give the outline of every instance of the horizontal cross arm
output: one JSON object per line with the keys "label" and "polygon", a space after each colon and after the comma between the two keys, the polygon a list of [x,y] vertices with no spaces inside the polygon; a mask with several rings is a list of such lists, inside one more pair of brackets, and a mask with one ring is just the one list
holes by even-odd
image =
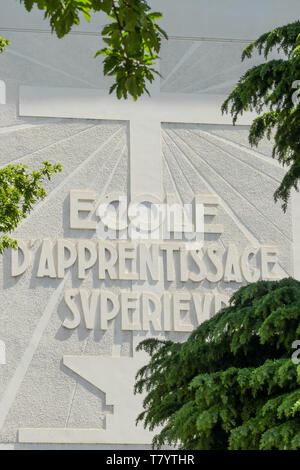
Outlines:
{"label": "horizontal cross arm", "polygon": [[[144,97],[135,102],[130,99],[126,101],[120,101],[115,96],[110,96],[106,90],[77,88],[39,87],[21,86],[20,91],[20,101],[19,112],[21,116],[51,117],[66,118],[116,120],[127,120],[136,119],[155,120],[161,122],[179,123],[232,124],[232,117],[227,115],[222,116],[221,105],[226,97],[222,95],[218,95],[182,93],[162,93],[156,94],[151,97]],[[252,113],[245,113],[239,119],[239,124],[249,125],[256,115]]]}

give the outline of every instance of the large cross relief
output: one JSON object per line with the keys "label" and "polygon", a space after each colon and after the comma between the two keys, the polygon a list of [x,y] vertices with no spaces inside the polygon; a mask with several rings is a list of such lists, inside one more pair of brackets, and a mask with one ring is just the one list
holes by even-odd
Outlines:
{"label": "large cross relief", "polygon": [[[221,115],[220,107],[223,99],[221,95],[213,95],[160,93],[159,83],[155,83],[151,90],[151,97],[144,97],[135,103],[130,101],[124,102],[108,95],[107,91],[78,88],[20,87],[20,115],[26,116],[83,119],[116,120],[129,121],[129,175],[129,200],[134,201],[144,194],[163,202],[165,197],[163,186],[163,167],[161,144],[161,123],[231,124],[231,117]],[[132,359],[115,354],[111,357],[99,356],[63,356],[63,364],[72,371],[106,394],[106,405],[113,405],[113,414],[106,417],[106,429],[42,428],[20,428],[19,433],[19,441],[26,443],[44,443],[135,444],[150,444],[153,435],[141,427],[135,427],[136,416],[142,409],[142,398],[133,396],[133,385],[136,372],[148,359],[141,353],[133,353]],[[154,286],[147,281],[142,284],[133,282],[134,291],[147,289],[158,293],[163,291],[163,279]],[[138,332],[133,332],[133,352],[141,337]],[[241,124],[250,124],[251,114],[242,116]]]}

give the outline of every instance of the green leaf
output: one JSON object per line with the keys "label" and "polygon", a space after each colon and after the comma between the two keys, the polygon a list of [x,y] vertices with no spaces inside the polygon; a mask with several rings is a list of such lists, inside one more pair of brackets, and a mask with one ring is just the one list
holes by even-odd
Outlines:
{"label": "green leaf", "polygon": [[[71,31],[74,25],[79,25],[82,16],[88,23],[94,13],[100,11],[104,12],[112,21],[104,27],[101,33],[102,39],[106,46],[95,53],[95,57],[103,56],[107,57],[111,55],[118,58],[115,64],[104,61],[104,75],[114,76],[116,86],[112,90],[117,93],[118,98],[127,98],[129,93],[135,99],[147,91],[147,81],[152,81],[152,72],[148,73],[151,67],[159,58],[158,53],[160,49],[162,37],[168,38],[166,34],[156,23],[163,17],[159,12],[152,12],[146,0],[118,0],[114,2],[109,0],[19,0],[29,12],[35,6],[44,12],[45,18],[49,20],[51,28],[60,39]],[[128,90],[125,85],[126,79],[130,76],[136,76],[135,87],[131,84]],[[4,50],[5,43],[1,49]],[[120,78],[120,71],[123,76]]]}

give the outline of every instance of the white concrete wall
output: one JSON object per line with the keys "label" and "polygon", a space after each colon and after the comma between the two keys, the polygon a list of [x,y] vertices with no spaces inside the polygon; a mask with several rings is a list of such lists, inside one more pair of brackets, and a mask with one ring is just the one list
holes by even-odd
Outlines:
{"label": "white concrete wall", "polygon": [[[0,106],[0,164],[23,162],[34,168],[46,160],[63,163],[63,171],[47,184],[49,195],[19,227],[16,236],[24,240],[34,240],[34,252],[39,253],[42,238],[95,239],[95,232],[72,231],[69,226],[69,190],[81,189],[129,192],[130,182],[128,123],[123,121],[26,117],[18,115],[20,85],[75,88],[106,89],[111,81],[102,76],[101,64],[92,57],[101,44],[97,32],[104,19],[93,20],[90,25],[84,23],[70,35],[60,41],[50,34],[48,24],[42,20],[40,12],[26,13],[17,2],[6,0],[0,4],[0,34],[12,40],[7,52],[0,57],[0,78],[6,82],[8,103]],[[20,448],[37,448],[35,444],[19,444],[19,428],[102,429],[113,410],[108,405],[103,391],[66,367],[62,361],[64,355],[111,356],[117,350],[122,356],[132,357],[133,333],[121,331],[119,322],[111,323],[107,332],[96,331],[88,332],[83,326],[71,332],[61,326],[68,313],[62,298],[63,288],[78,287],[92,288],[103,287],[118,291],[133,287],[130,281],[98,283],[94,269],[85,281],[79,281],[74,268],[62,287],[60,279],[36,278],[37,260],[23,276],[12,278],[10,271],[11,256],[8,251],[1,259],[0,276],[0,339],[6,343],[6,365],[0,365],[0,440],[3,444]],[[165,193],[174,193],[181,202],[188,202],[198,193],[215,193],[222,201],[219,218],[226,231],[217,240],[226,247],[232,241],[241,249],[255,241],[263,245],[275,245],[279,248],[281,276],[291,275],[293,271],[293,234],[291,209],[284,216],[279,205],[274,204],[272,195],[284,173],[271,158],[271,144],[265,141],[258,149],[250,150],[247,139],[248,127],[208,124],[202,121],[198,124],[166,123],[162,124],[162,150],[163,186]],[[212,0],[208,1],[192,0],[184,1],[167,0],[163,2],[153,1],[153,8],[165,11],[164,25],[172,38],[163,45],[161,68],[163,77],[160,86],[162,92],[196,94],[226,95],[243,72],[261,58],[240,63],[241,52],[247,41],[270,28],[299,18],[300,6],[297,0],[280,1]],[[185,290],[231,294],[240,284],[220,281],[216,286],[204,280],[200,285],[175,283],[167,284],[168,291]],[[186,334],[170,333],[166,336],[178,341],[185,338]],[[124,448],[112,442],[112,446],[99,444],[96,448]],[[216,236],[211,234],[206,241],[216,241]],[[81,447],[77,444],[68,444],[69,448]],[[45,447],[58,448],[62,446],[53,444]],[[124,432],[124,444],[128,443]]]}

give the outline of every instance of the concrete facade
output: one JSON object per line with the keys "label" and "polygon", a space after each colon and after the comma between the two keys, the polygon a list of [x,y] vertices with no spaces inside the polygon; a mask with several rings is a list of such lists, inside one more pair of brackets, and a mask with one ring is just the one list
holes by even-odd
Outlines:
{"label": "concrete facade", "polygon": [[[26,248],[30,258],[25,271],[19,274],[12,270],[22,263],[22,255],[17,260],[9,250],[0,258],[0,336],[3,360],[0,364],[0,444],[7,448],[149,448],[152,434],[134,426],[134,419],[141,409],[141,401],[132,394],[135,372],[146,360],[134,352],[135,345],[147,335],[182,341],[197,324],[214,313],[215,305],[220,305],[246,281],[244,272],[233,274],[228,260],[231,255],[233,271],[249,247],[255,249],[249,269],[268,279],[294,275],[298,277],[299,219],[296,194],[285,215],[272,196],[285,171],[271,158],[272,143],[265,141],[256,149],[250,149],[247,138],[251,116],[245,116],[240,125],[233,127],[229,118],[220,116],[219,107],[242,73],[262,58],[240,63],[241,51],[249,41],[271,28],[299,19],[300,8],[298,0],[279,1],[201,0],[151,2],[153,8],[165,12],[163,24],[171,39],[163,44],[161,66],[162,79],[153,92],[153,100],[142,99],[138,108],[130,103],[118,103],[106,94],[111,81],[103,76],[100,62],[92,57],[102,44],[97,32],[104,21],[101,15],[88,24],[83,24],[64,39],[56,39],[38,11],[28,14],[18,3],[5,0],[0,5],[0,34],[12,40],[7,52],[0,57],[0,78],[6,84],[6,104],[0,104],[0,164],[21,163],[37,169],[44,160],[62,163],[64,171],[47,183],[48,197],[38,204],[14,235]],[[224,250],[220,256],[225,270],[220,279],[204,278],[199,282],[180,279],[180,266],[175,259],[175,279],[168,280],[164,255],[159,254],[159,281],[126,279],[100,279],[96,262],[80,276],[77,260],[62,276],[58,276],[57,241],[63,239],[85,252],[85,242],[97,243],[97,234],[94,228],[72,228],[70,224],[70,191],[95,193],[98,199],[110,193],[127,195],[129,201],[143,192],[162,199],[169,197],[180,204],[193,202],[195,196],[212,197],[215,216],[207,216],[219,227],[206,232],[204,248],[215,243]],[[153,292],[156,296],[169,295],[178,303],[178,294],[198,294],[212,305],[198,313],[191,302],[191,311],[168,328],[165,313],[163,328],[138,321],[137,327],[124,326],[122,315],[117,315],[102,328],[97,319],[90,329],[82,315],[83,299],[95,292],[110,291],[118,298],[129,292]],[[73,291],[82,320],[76,327],[66,328],[66,320],[71,318],[67,300]],[[41,257],[53,249],[55,276],[44,272]]]}

